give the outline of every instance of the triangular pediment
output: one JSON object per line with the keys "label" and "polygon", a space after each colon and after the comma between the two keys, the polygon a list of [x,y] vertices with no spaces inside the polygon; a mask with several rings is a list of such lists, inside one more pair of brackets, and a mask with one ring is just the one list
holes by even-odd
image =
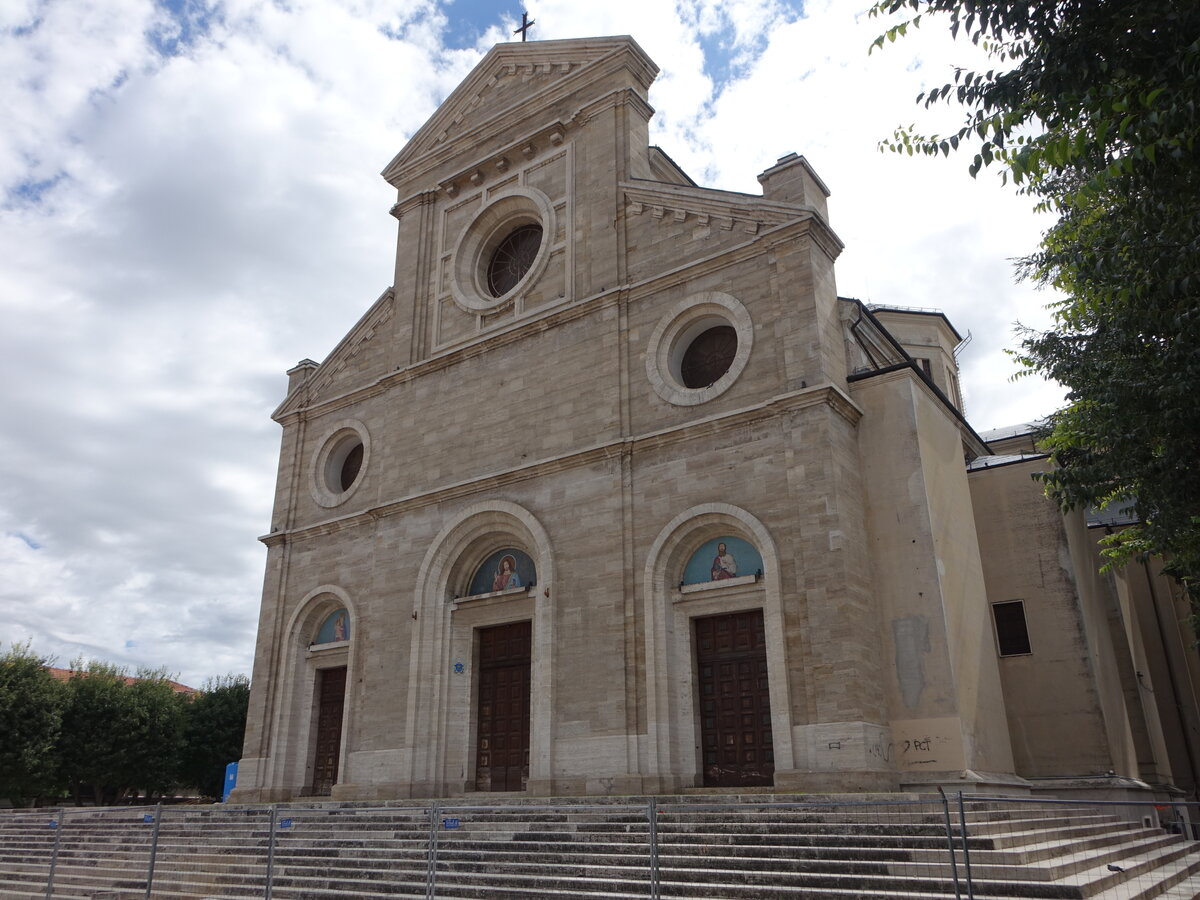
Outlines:
{"label": "triangular pediment", "polygon": [[272,416],[278,420],[297,410],[312,406],[340,395],[363,387],[377,380],[393,368],[390,343],[384,339],[377,339],[392,318],[394,311],[394,293],[389,287],[320,364],[310,368],[303,380],[290,386],[288,395]]}
{"label": "triangular pediment", "polygon": [[643,90],[647,90],[659,69],[630,36],[607,37],[551,41],[512,42],[496,45],[441,105],[382,172],[383,177],[395,185],[403,173],[424,158],[455,144],[467,135],[475,143],[480,128],[490,122],[510,122],[524,110],[531,115],[563,94],[577,89],[612,64],[623,65],[634,73]]}

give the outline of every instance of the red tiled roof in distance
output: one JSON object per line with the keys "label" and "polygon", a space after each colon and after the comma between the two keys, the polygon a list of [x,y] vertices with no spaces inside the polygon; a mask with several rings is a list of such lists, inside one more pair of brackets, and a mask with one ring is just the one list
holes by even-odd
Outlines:
{"label": "red tiled roof in distance", "polygon": [[[66,681],[71,678],[75,670],[49,666],[47,669],[55,679],[62,681]],[[185,694],[195,694],[198,690],[174,681],[167,680],[176,693]],[[122,676],[126,685],[131,685],[141,679],[131,676]]]}

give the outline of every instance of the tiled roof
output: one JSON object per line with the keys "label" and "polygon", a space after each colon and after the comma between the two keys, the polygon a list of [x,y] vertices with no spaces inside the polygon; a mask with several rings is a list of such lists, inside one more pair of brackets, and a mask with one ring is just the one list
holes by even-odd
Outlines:
{"label": "tiled roof", "polygon": [[[75,670],[55,667],[46,667],[53,677],[61,681],[67,681],[75,674]],[[198,691],[193,688],[171,680],[166,681],[176,693],[189,694],[194,694]],[[130,685],[142,679],[131,676],[122,676],[125,684]]]}

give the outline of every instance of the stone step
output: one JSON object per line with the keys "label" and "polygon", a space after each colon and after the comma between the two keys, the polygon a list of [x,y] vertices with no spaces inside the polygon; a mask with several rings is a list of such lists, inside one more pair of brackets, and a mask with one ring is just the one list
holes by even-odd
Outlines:
{"label": "stone step", "polygon": [[[1164,858],[1152,853],[1128,857],[1119,864],[1122,871],[1114,872],[1105,864],[1082,869],[1060,880],[1060,884],[1077,886],[1083,898],[1099,897],[1108,894],[1114,897],[1129,898],[1136,896],[1151,897],[1163,889],[1163,881],[1173,874],[1181,878],[1200,872],[1200,853],[1189,848],[1185,853],[1176,854],[1171,858]],[[1139,885],[1140,878],[1146,883]]]}
{"label": "stone step", "polygon": [[[780,878],[769,872],[730,872],[699,867],[662,871],[660,878],[660,894],[664,897],[695,897],[710,900],[746,900],[807,897],[816,892],[838,898],[890,897],[906,894],[944,897],[953,895],[953,883],[949,881],[918,881],[878,876],[809,875],[803,878]],[[610,883],[608,873],[600,869],[588,880],[498,872],[438,874],[437,897],[488,898],[503,892],[510,895],[525,890],[531,897],[536,890],[536,896],[592,896],[589,888],[597,882]],[[1079,896],[1050,886],[1040,891],[1023,882],[1019,893],[1008,894],[994,885],[980,883],[976,896],[1014,896],[1052,898],[1069,898]],[[638,887],[628,888],[629,882],[618,882],[626,893],[638,893]],[[641,882],[641,896],[645,896],[646,882]]]}
{"label": "stone step", "polygon": [[[1168,866],[1160,873],[1163,877],[1161,881],[1148,884],[1147,889],[1155,892],[1130,894],[1127,890],[1121,896],[1117,896],[1114,891],[1095,895],[1095,900],[1147,900],[1152,897],[1159,897],[1163,900],[1194,900],[1200,896],[1200,874],[1193,868],[1177,863],[1178,869],[1174,872],[1167,871],[1172,867]],[[1150,878],[1143,881],[1151,882]]]}
{"label": "stone step", "polygon": [[[14,886],[0,886],[0,900],[45,900],[45,889],[44,882],[42,887],[35,891],[22,889]],[[54,892],[54,900],[93,900],[94,893],[90,891],[84,895],[67,891],[61,891],[56,888]]]}
{"label": "stone step", "polygon": [[[913,848],[914,841],[886,841],[862,835],[852,839],[842,838],[820,841],[800,841],[792,836],[770,835],[721,835],[717,833],[680,835],[660,834],[661,845],[681,848],[689,844],[699,847],[753,845],[760,847],[774,845],[789,851],[805,846],[856,847],[862,852],[881,851],[888,845]],[[394,840],[366,841],[314,838],[310,833],[302,843],[293,841],[294,835],[280,836],[276,851],[281,853],[309,851],[324,854],[355,852],[368,853],[424,852],[425,839],[399,844]],[[527,833],[508,835],[512,842],[531,842],[564,842],[565,835]],[[1144,828],[1090,839],[1087,846],[1096,846],[1101,842],[1112,844],[1146,834]],[[194,851],[191,842],[172,842],[160,839],[160,856]],[[133,860],[144,859],[149,850],[148,846],[108,852],[109,858],[126,857]],[[439,837],[444,847],[479,837],[468,832],[452,832]],[[261,846],[251,848],[235,845],[219,847],[228,853],[265,852],[265,838]],[[71,859],[87,854],[86,848],[60,847],[60,859]],[[1038,845],[1037,856],[1044,857],[1057,847],[1069,847],[1068,841],[1058,841],[1053,845]],[[926,850],[934,852],[942,850],[945,841],[943,837],[929,841],[920,841]],[[972,839],[971,846],[975,852],[984,851],[988,842]],[[598,842],[608,835],[588,834],[585,839]],[[648,839],[643,834],[638,841],[643,846]],[[571,835],[571,841],[579,841],[582,835]],[[210,851],[215,849],[211,841],[206,846]]]}
{"label": "stone step", "polygon": [[[954,892],[941,804],[914,807],[912,800],[876,807],[765,802],[762,794],[742,808],[691,799],[661,804],[656,818],[663,897],[744,898],[952,897]],[[438,897],[518,898],[529,900],[647,897],[649,884],[649,825],[641,798],[600,805],[591,799],[561,804],[526,800],[494,806],[439,806],[438,816],[460,818],[461,829],[438,829]],[[1119,819],[1105,808],[1090,809],[1075,805],[993,804],[968,810],[967,823],[976,897],[1148,899],[1200,877],[1200,845]],[[383,808],[340,803],[318,808],[280,807],[276,813],[294,825],[275,834],[275,896],[279,900],[339,900],[351,897],[425,897],[430,805],[415,802]],[[152,826],[141,820],[146,810],[122,808],[78,813],[70,809],[58,834],[48,828],[46,813],[0,816],[0,900],[41,896],[55,840],[59,840],[56,899],[104,895],[114,900],[142,900]],[[159,826],[153,897],[201,900],[263,896],[270,822],[263,807],[166,808]],[[965,874],[954,804],[951,811],[960,876]]]}

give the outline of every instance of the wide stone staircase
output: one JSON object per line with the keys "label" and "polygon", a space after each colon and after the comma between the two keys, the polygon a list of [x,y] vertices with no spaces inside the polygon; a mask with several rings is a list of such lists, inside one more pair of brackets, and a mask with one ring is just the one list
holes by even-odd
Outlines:
{"label": "wide stone staircase", "polygon": [[491,796],[469,800],[400,802],[382,807],[339,803],[277,806],[195,806],[154,808],[78,809],[0,813],[0,900],[178,898],[309,900],[471,898],[614,900],[629,898],[913,898],[1093,898],[1128,900],[1156,897],[1176,899],[1200,897],[1200,843],[1167,832],[1154,821],[1124,821],[1138,812],[1112,807],[969,799],[962,803],[912,795],[772,796],[768,795],[548,800]]}

